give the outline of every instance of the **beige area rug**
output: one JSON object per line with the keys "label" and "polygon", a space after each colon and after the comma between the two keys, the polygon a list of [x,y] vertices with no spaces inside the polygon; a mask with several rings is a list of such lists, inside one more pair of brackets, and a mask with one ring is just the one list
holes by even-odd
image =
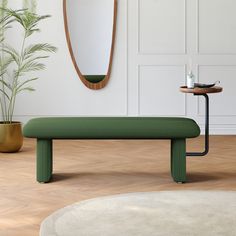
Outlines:
{"label": "beige area rug", "polygon": [[93,199],[81,202],[64,208],[54,213],[42,222],[40,232],[40,236],[160,236],[236,236],[236,192],[232,192],[220,191],[216,192],[208,191],[171,191],[167,192],[160,192],[138,193],[111,196]]}

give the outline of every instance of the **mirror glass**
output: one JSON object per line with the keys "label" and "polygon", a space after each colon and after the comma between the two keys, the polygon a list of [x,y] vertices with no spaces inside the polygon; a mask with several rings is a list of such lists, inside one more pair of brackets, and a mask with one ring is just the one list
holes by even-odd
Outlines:
{"label": "mirror glass", "polygon": [[86,86],[92,89],[98,89],[105,86],[109,78],[111,72],[111,68],[114,46],[115,29],[116,19],[116,0],[64,0],[64,17],[67,40],[73,63],[80,78]]}

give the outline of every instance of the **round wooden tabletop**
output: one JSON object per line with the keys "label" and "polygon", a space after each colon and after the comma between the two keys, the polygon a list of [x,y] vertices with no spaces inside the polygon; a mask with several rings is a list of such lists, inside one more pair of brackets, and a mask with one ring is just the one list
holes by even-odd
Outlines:
{"label": "round wooden tabletop", "polygon": [[215,93],[219,93],[223,91],[223,88],[221,87],[216,86],[209,88],[199,88],[197,87],[192,89],[188,88],[186,87],[188,86],[181,86],[180,89],[181,92],[186,93],[201,94]]}

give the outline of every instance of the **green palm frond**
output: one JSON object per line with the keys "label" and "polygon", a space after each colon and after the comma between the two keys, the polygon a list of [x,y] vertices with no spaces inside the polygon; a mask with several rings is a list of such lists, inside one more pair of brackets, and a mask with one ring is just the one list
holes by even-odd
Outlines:
{"label": "green palm frond", "polygon": [[37,71],[43,70],[45,69],[45,65],[43,63],[33,62],[35,61],[30,61],[28,62],[27,62],[24,64],[22,66],[19,71],[20,71],[20,73],[32,72]]}
{"label": "green palm frond", "polygon": [[[0,6],[2,8],[7,8],[8,2],[8,0],[2,0]],[[0,18],[2,18],[4,14],[4,10],[3,12],[0,8]]]}
{"label": "green palm frond", "polygon": [[[14,10],[7,8],[0,7],[0,11],[4,13],[2,17],[1,18],[0,23],[1,25],[3,21],[4,22],[11,18],[11,17],[18,18],[20,17],[18,16],[21,16],[25,10],[25,9]],[[15,18],[14,20],[16,20]]]}
{"label": "green palm frond", "polygon": [[21,60],[19,52],[16,52],[18,51],[9,45],[3,44],[5,45],[0,46],[1,51],[5,53],[11,57],[13,61],[15,61],[17,65],[19,65]]}
{"label": "green palm frond", "polygon": [[29,79],[21,83],[19,83],[16,89],[17,91],[21,91],[19,90],[23,88],[21,87],[23,87],[29,83],[30,83],[39,79],[40,78],[31,78],[33,79]]}
{"label": "green palm frond", "polygon": [[12,91],[12,88],[10,84],[3,80],[0,80],[0,84],[3,85],[11,91]]}
{"label": "green palm frond", "polygon": [[[33,34],[40,31],[38,24],[41,21],[50,17],[49,15],[40,16],[31,11],[36,7],[36,1],[33,1],[31,7],[27,9],[14,10],[4,7],[0,8],[0,103],[2,112],[3,120],[11,122],[13,116],[16,98],[19,93],[26,91],[31,92],[36,90],[32,87],[28,85],[32,82],[38,79],[38,78],[27,79],[27,73],[45,70],[45,65],[39,61],[48,58],[50,53],[56,52],[57,48],[47,43],[38,43],[27,46],[27,38]],[[5,43],[5,39],[4,35],[5,31],[17,24],[23,28],[24,34],[20,48],[17,49]]]}
{"label": "green palm frond", "polygon": [[10,101],[10,97],[9,96],[7,93],[7,92],[0,88],[0,92]]}
{"label": "green palm frond", "polygon": [[9,15],[3,15],[0,19],[0,33],[1,43],[4,39],[4,35],[7,30],[7,29],[11,28],[11,22],[12,24],[15,20],[10,18],[12,17]]}
{"label": "green palm frond", "polygon": [[49,44],[45,43],[46,44],[37,44],[31,45],[26,48],[24,52],[24,58],[27,59],[33,54],[39,52],[47,52],[51,53],[52,52],[56,52],[57,50],[57,48]]}
{"label": "green palm frond", "polygon": [[6,70],[11,63],[13,62],[13,58],[10,56],[11,57],[6,57],[1,59],[0,66],[1,64],[1,70]]}
{"label": "green palm frond", "polygon": [[15,18],[22,26],[25,29],[26,33],[26,37],[28,37],[34,33],[37,32],[41,31],[39,30],[41,29],[37,28],[37,23],[38,25],[39,21],[46,19],[50,17],[50,15],[38,16],[38,15],[31,12],[25,11],[21,14],[16,13],[12,13]]}
{"label": "green palm frond", "polygon": [[39,30],[39,28],[37,28],[37,24],[42,20],[46,19],[50,17],[50,15],[46,15],[40,16],[34,13],[30,12],[25,9],[16,10],[0,8],[2,10],[5,12],[5,17],[2,18],[0,22],[4,22],[8,19],[12,17],[16,21],[25,29],[27,37],[31,35],[34,32],[38,32]]}
{"label": "green palm frond", "polygon": [[[9,17],[9,19],[3,22],[2,23],[3,27],[5,28],[11,24],[11,23],[15,22],[15,19],[10,19]],[[4,23],[4,24],[3,25],[3,23]],[[10,27],[9,26],[9,28],[10,28]]]}
{"label": "green palm frond", "polygon": [[7,70],[9,66],[13,61],[12,57],[8,57],[4,58],[1,58],[0,65],[0,77],[1,77],[7,73]]}
{"label": "green palm frond", "polygon": [[7,72],[8,71],[4,70],[0,72],[0,77],[3,77]]}
{"label": "green palm frond", "polygon": [[22,91],[26,91],[30,92],[37,91],[32,87],[26,87],[24,88],[23,88],[17,91],[16,93],[18,94],[22,92]]}

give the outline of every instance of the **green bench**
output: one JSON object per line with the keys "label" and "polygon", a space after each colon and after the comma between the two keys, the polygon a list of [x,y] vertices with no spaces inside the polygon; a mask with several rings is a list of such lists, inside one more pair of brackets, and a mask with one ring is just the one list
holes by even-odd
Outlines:
{"label": "green bench", "polygon": [[56,118],[38,118],[30,120],[24,127],[23,132],[25,137],[37,139],[37,181],[41,183],[49,182],[51,178],[53,169],[53,147],[52,149],[53,140],[58,139],[167,139],[171,140],[171,173],[175,182],[186,182],[186,138],[193,138],[200,135],[200,131],[199,127],[194,120],[186,118],[158,117],[63,117],[58,117]]}

